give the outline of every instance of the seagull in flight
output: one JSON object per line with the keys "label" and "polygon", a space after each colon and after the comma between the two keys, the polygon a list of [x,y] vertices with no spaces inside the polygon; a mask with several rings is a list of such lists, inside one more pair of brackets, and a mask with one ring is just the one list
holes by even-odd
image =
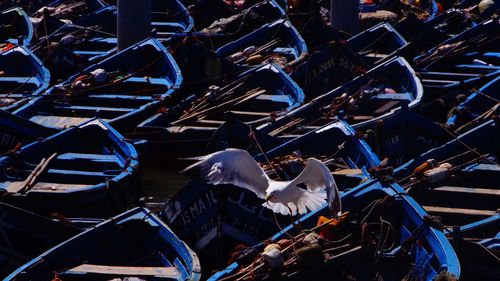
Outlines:
{"label": "seagull in flight", "polygon": [[341,208],[340,194],[334,179],[326,165],[314,158],[309,158],[303,171],[294,179],[290,181],[278,181],[270,179],[249,153],[245,150],[230,148],[207,155],[185,159],[198,161],[184,169],[182,173],[195,170],[210,184],[232,184],[250,190],[265,201],[262,205],[277,213],[287,215],[306,214],[307,210],[314,211],[318,209],[328,200],[328,205],[334,219],[338,219]]}

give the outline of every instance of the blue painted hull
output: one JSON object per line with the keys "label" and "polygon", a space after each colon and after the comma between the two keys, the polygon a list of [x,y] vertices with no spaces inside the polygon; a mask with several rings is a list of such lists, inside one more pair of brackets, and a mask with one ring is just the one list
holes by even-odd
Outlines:
{"label": "blue painted hull", "polygon": [[0,159],[1,174],[0,189],[3,194],[2,201],[41,214],[57,213],[67,217],[96,217],[105,218],[123,211],[136,204],[140,192],[140,179],[141,173],[138,161],[138,154],[132,145],[124,141],[122,136],[107,124],[96,118],[86,123],[25,146],[11,154]]}
{"label": "blue painted hull", "polygon": [[365,127],[357,129],[358,131],[366,136],[366,140],[381,159],[388,158],[389,164],[394,167],[401,165],[406,162],[435,147],[443,144],[452,139],[452,135],[446,131],[443,127],[404,107],[388,118],[380,122],[377,122]]}
{"label": "blue painted hull", "polygon": [[0,203],[0,216],[2,220],[0,227],[2,234],[2,239],[0,243],[2,250],[0,254],[0,279],[5,277],[30,259],[34,258],[48,249],[66,240],[79,233],[80,229],[35,214],[4,203]]}
{"label": "blue painted hull", "polygon": [[[460,274],[460,266],[453,250],[443,233],[425,224],[426,213],[411,197],[398,195],[400,188],[396,185],[385,187],[374,181],[369,181],[347,192],[342,195],[343,210],[349,212],[347,220],[352,216],[353,224],[359,223],[357,218],[365,218],[366,222],[373,220],[378,221],[382,218],[390,223],[392,235],[388,236],[393,246],[381,251],[381,255],[377,263],[374,256],[370,254],[370,248],[366,245],[361,244],[361,252],[356,253],[356,246],[361,238],[356,235],[359,229],[345,230],[340,228],[335,231],[336,237],[342,237],[346,234],[353,235],[347,237],[345,243],[352,243],[348,248],[354,248],[350,254],[329,256],[323,264],[319,263],[313,268],[303,268],[283,280],[301,280],[318,278],[326,276],[338,277],[347,274],[356,280],[371,280],[377,276],[386,280],[402,280],[405,276],[419,280],[435,280],[436,275],[442,271],[448,272],[458,278]],[[303,228],[308,229],[315,227],[319,216],[328,216],[328,209],[324,208],[301,217],[301,224]],[[236,273],[240,266],[237,261],[213,275],[208,280],[233,280],[237,278],[229,276]],[[290,238],[282,231],[286,231],[291,235],[297,235],[296,230],[293,226],[289,226],[272,237],[270,241],[277,241]],[[376,204],[382,197],[387,204]],[[261,250],[265,245],[261,244],[256,247]],[[365,232],[369,231],[369,227],[365,227]],[[366,206],[372,206],[371,210]]]}
{"label": "blue painted hull", "polygon": [[45,138],[57,132],[57,130],[53,130],[33,123],[3,110],[0,110],[0,153],[4,153],[10,150],[14,150],[17,145],[24,145],[37,140],[40,138]]}
{"label": "blue painted hull", "polygon": [[[145,280],[200,280],[201,272],[196,254],[180,240],[176,236],[172,231],[147,209],[141,208],[135,208],[100,224],[54,247],[26,264],[3,280],[48,280],[54,276],[54,272],[58,272],[58,276],[63,279],[79,278],[97,280],[108,280],[117,277],[137,276]],[[100,245],[97,247],[89,247],[89,245]]]}

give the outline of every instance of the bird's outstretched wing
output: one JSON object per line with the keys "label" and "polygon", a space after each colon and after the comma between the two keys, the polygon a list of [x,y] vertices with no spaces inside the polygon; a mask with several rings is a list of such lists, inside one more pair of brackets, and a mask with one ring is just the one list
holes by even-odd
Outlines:
{"label": "bird's outstretched wing", "polygon": [[309,158],[305,167],[301,174],[295,178],[290,186],[294,187],[301,183],[305,184],[308,190],[314,193],[326,189],[328,205],[331,212],[334,218],[338,219],[338,213],[341,212],[341,208],[340,193],[333,177],[327,166],[317,159],[313,158]]}
{"label": "bird's outstretched wing", "polygon": [[184,169],[182,173],[192,170],[197,169],[200,175],[211,184],[232,184],[249,190],[253,192],[260,198],[265,198],[266,194],[266,190],[269,184],[268,177],[247,151],[239,149],[230,148],[207,155],[190,158],[187,160],[198,160],[197,162]]}

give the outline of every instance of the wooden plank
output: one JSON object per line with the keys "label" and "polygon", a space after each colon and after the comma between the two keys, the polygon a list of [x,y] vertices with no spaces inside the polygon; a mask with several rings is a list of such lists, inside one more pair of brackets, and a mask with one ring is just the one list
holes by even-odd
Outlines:
{"label": "wooden plank", "polygon": [[57,158],[57,159],[64,160],[69,160],[80,159],[91,160],[97,162],[119,162],[119,158],[115,155],[96,154],[84,153],[63,153],[65,154],[60,154]]}
{"label": "wooden plank", "polygon": [[5,182],[0,184],[0,188],[4,189],[9,193],[16,193],[20,191],[25,185],[25,182],[23,181],[16,181],[14,182]]}
{"label": "wooden plank", "polygon": [[271,115],[270,114],[269,112],[263,112],[245,111],[240,111],[232,110],[228,112],[238,115],[242,115],[255,116],[262,116],[266,117]]}
{"label": "wooden plank", "polygon": [[51,169],[47,171],[49,174],[53,174],[72,175],[84,176],[93,177],[112,177],[112,175],[107,175],[102,172],[92,171],[73,170],[57,169]]}
{"label": "wooden plank", "polygon": [[85,189],[95,185],[77,184],[72,184],[56,183],[42,182],[38,182],[29,190],[32,191],[37,191],[42,192],[42,191],[46,192],[47,191],[58,192],[75,191]]}
{"label": "wooden plank", "polygon": [[88,106],[73,105],[71,106],[54,106],[54,109],[60,110],[75,111],[93,112],[96,111],[111,112],[126,113],[131,112],[136,109],[132,108],[129,108],[111,107]]}
{"label": "wooden plank", "polygon": [[205,124],[215,125],[219,125],[218,126],[223,124],[224,123],[226,122],[224,121],[217,120],[203,119],[199,119],[195,121],[198,123]]}
{"label": "wooden plank", "polygon": [[423,207],[427,212],[432,213],[442,213],[457,214],[461,215],[482,216],[492,216],[496,215],[496,211],[486,210],[469,209],[461,208],[452,208],[436,206],[423,206]]}
{"label": "wooden plank", "polygon": [[90,120],[91,118],[81,117],[59,116],[46,116],[38,115],[30,118],[30,120],[43,126],[60,129],[65,129],[70,127],[79,125]]}
{"label": "wooden plank", "polygon": [[100,274],[104,275],[125,276],[151,276],[167,278],[169,277],[175,279],[182,277],[175,267],[142,267],[120,266],[97,265],[89,264],[83,264],[70,269],[65,271],[62,275],[73,274]]}
{"label": "wooden plank", "polygon": [[356,121],[363,121],[370,120],[376,117],[373,116],[369,116],[355,115],[354,117],[353,115],[353,120]]}
{"label": "wooden plank", "polygon": [[467,193],[483,195],[500,196],[500,190],[495,189],[479,188],[460,187],[448,186],[441,186],[443,187],[438,187],[433,190],[440,191],[450,192],[463,193]]}
{"label": "wooden plank", "polygon": [[339,170],[332,172],[333,175],[338,176],[342,175],[346,176],[351,175],[362,175],[362,170],[360,169],[342,169],[340,170]]}
{"label": "wooden plank", "polygon": [[388,101],[381,107],[374,111],[374,114],[382,114],[386,112],[398,104],[399,104],[399,101]]}

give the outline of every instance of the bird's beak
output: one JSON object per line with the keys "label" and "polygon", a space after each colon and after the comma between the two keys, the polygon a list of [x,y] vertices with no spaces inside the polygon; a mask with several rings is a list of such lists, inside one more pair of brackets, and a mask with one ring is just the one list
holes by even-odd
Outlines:
{"label": "bird's beak", "polygon": [[267,202],[273,197],[270,195],[266,195],[265,200],[265,202]]}

